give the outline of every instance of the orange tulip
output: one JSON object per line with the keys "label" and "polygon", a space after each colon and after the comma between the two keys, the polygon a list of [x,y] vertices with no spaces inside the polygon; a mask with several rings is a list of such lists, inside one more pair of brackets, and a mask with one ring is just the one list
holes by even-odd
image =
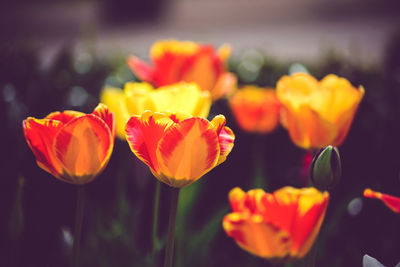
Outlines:
{"label": "orange tulip", "polygon": [[372,191],[372,190],[368,188],[364,190],[364,197],[380,199],[386,206],[396,213],[400,213],[400,198],[374,191]]}
{"label": "orange tulip", "polygon": [[290,187],[284,187],[271,194],[265,192],[261,189],[257,189],[251,190],[246,193],[239,188],[232,189],[229,194],[229,199],[233,212],[225,216],[223,220],[223,227],[228,235],[233,238],[240,247],[249,252],[257,256],[275,261],[281,262],[298,259],[304,257],[311,248],[323,221],[329,198],[328,192],[321,192],[314,188],[309,188],[297,189]]}
{"label": "orange tulip", "polygon": [[149,166],[151,171],[156,178],[165,183],[173,187],[179,188],[190,184],[196,181],[213,168],[223,162],[232,149],[234,142],[234,133],[227,127],[225,127],[225,118],[222,114],[217,116],[210,122],[204,118],[196,117],[192,117],[183,113],[174,114],[170,114],[147,111],[140,116],[132,116],[129,120],[126,126],[126,137],[132,151],[137,157]]}
{"label": "orange tulip", "polygon": [[36,157],[37,164],[43,169],[62,181],[74,184],[85,184],[93,180],[105,167],[108,162],[111,155],[114,143],[115,131],[115,123],[114,114],[110,112],[105,105],[99,104],[94,110],[92,114],[85,114],[80,112],[74,111],[55,112],[51,113],[43,119],[38,119],[30,117],[23,121],[23,128],[26,141]]}
{"label": "orange tulip", "polygon": [[229,99],[230,106],[238,123],[243,130],[251,132],[266,133],[273,131],[278,124],[279,120],[280,103],[275,94],[274,89],[265,89],[254,86],[246,86],[235,92],[233,96]]}
{"label": "orange tulip", "polygon": [[158,87],[171,84],[182,81],[197,83],[203,90],[210,91],[213,100],[216,100],[230,93],[235,87],[237,79],[235,75],[226,71],[226,61],[230,53],[230,48],[227,46],[222,46],[216,54],[213,47],[208,45],[202,45],[188,41],[183,42],[175,40],[157,41],[152,47],[150,53],[150,57],[153,62],[153,68],[134,56],[130,56],[127,61],[128,65],[136,76],[143,81],[149,82]]}
{"label": "orange tulip", "polygon": [[281,120],[283,126],[287,128],[293,142],[300,147],[307,149],[311,148],[315,149],[324,147],[328,145],[338,146],[344,141],[346,137],[359,104],[364,94],[364,88],[360,85],[358,89],[352,86],[350,82],[345,79],[332,74],[328,75],[320,81],[305,73],[297,73],[290,76],[284,76],[277,82],[277,95],[284,107]]}

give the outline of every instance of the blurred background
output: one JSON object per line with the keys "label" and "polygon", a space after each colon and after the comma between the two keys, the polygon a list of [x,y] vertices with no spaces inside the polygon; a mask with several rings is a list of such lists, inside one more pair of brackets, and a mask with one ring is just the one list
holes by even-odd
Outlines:
{"label": "blurred background", "polygon": [[[174,38],[218,45],[229,43],[234,51],[229,63],[230,70],[238,75],[240,84],[252,83],[262,86],[275,86],[277,80],[295,66],[305,68],[319,79],[330,72],[345,77],[355,86],[364,85],[366,92],[346,141],[340,148],[344,174],[337,187],[331,191],[331,200],[318,241],[317,266],[361,266],[363,254],[369,254],[388,266],[393,266],[400,261],[400,217],[378,201],[362,199],[362,191],[368,187],[400,197],[400,140],[400,4],[395,0],[303,0],[299,1],[225,0],[107,0],[97,1],[31,0],[3,0],[0,11],[0,112],[2,151],[0,189],[0,266],[68,266],[75,207],[76,187],[57,180],[39,168],[23,136],[21,122],[28,116],[43,117],[52,111],[70,109],[91,112],[99,100],[99,93],[106,83],[120,87],[127,81],[136,79],[124,62],[129,53],[146,60],[151,46],[156,40]],[[196,183],[182,190],[178,214],[175,266],[268,266],[268,262],[256,258],[242,250],[223,231],[221,225],[222,217],[230,211],[226,194],[236,185],[248,190],[258,185],[271,192],[285,185],[304,186],[302,163],[305,152],[292,144],[285,130],[280,128],[268,135],[257,135],[244,132],[238,127],[225,100],[221,100],[213,105],[210,116],[221,113],[227,117],[228,124],[236,134],[235,146],[227,161]],[[126,143],[116,139],[114,151],[107,169],[94,181],[86,186],[85,218],[82,245],[82,266],[150,266],[153,197],[156,181],[145,166],[134,157]],[[162,186],[159,236],[162,244],[166,231],[169,197],[166,188]],[[265,176],[258,178],[255,165],[261,159]]]}

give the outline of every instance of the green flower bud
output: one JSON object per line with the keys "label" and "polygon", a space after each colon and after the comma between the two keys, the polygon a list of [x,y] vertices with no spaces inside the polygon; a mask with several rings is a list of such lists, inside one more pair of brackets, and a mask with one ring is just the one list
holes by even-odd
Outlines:
{"label": "green flower bud", "polygon": [[337,148],[333,146],[327,146],[319,151],[314,157],[311,164],[309,171],[310,178],[312,182],[313,186],[320,190],[325,190],[333,188],[339,181],[341,176],[341,163],[340,156],[339,152]]}

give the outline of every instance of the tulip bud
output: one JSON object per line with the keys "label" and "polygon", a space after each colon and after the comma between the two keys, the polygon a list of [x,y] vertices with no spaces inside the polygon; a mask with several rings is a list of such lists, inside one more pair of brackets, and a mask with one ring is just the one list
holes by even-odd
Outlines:
{"label": "tulip bud", "polygon": [[310,178],[314,187],[318,188],[320,190],[325,190],[333,188],[338,182],[340,178],[341,174],[341,163],[340,156],[339,152],[337,148],[333,146],[327,146],[319,151],[314,157],[311,164],[309,172]]}

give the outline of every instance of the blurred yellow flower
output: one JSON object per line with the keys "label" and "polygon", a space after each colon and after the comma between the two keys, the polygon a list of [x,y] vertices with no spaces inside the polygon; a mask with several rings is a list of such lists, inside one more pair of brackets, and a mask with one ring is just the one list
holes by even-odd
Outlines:
{"label": "blurred yellow flower", "polygon": [[344,141],[346,137],[359,104],[364,94],[364,88],[360,85],[358,89],[352,86],[349,81],[332,74],[326,76],[320,82],[310,75],[303,73],[297,73],[290,76],[284,76],[277,82],[277,95],[283,106],[281,121],[282,125],[288,129],[291,138],[294,143],[299,146],[306,149],[314,148],[321,148],[329,145],[338,146]]}
{"label": "blurred yellow flower", "polygon": [[243,130],[251,132],[268,133],[274,130],[278,124],[281,104],[277,98],[274,90],[270,88],[262,88],[252,85],[248,85],[238,89],[229,100],[230,107],[238,123]]}
{"label": "blurred yellow flower", "polygon": [[235,89],[237,80],[235,75],[227,71],[226,63],[231,51],[230,47],[226,45],[221,46],[216,53],[212,46],[199,44],[189,41],[166,40],[155,42],[151,49],[150,56],[153,66],[151,66],[134,56],[130,56],[127,61],[128,65],[136,76],[143,81],[151,83],[157,87],[171,84],[182,81],[191,82],[195,82],[199,85],[201,89],[210,92],[213,100],[216,100],[231,93]]}
{"label": "blurred yellow flower", "polygon": [[103,90],[100,97],[102,102],[106,104],[110,110],[114,112],[116,117],[116,131],[119,138],[125,140],[125,126],[130,117],[134,115],[141,115],[144,111],[149,110],[155,112],[184,112],[193,116],[207,118],[211,105],[211,99],[209,91],[202,91],[197,84],[183,82],[161,87],[157,89],[153,88],[149,83],[141,83],[129,82],[125,84],[124,90],[108,87]]}

